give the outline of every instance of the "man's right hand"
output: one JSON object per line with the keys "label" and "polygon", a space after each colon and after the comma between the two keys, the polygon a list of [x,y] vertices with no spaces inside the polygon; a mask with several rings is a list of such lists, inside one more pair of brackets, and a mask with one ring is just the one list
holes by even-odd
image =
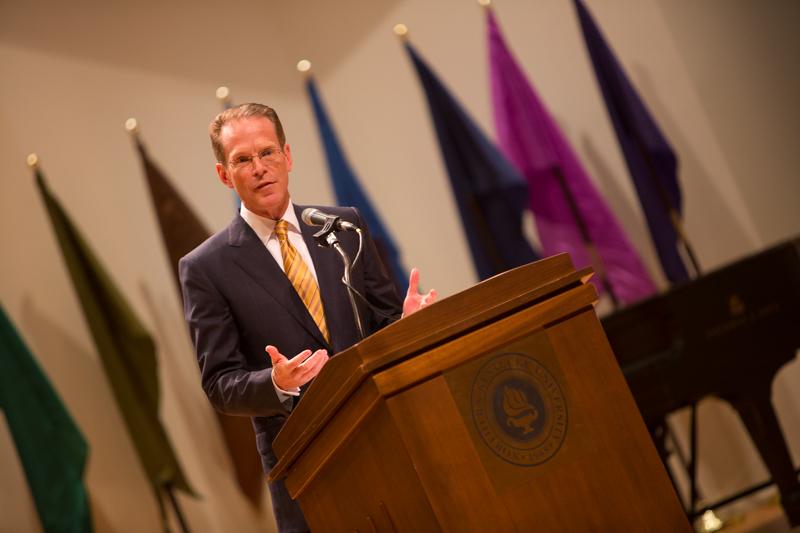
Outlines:
{"label": "man's right hand", "polygon": [[312,353],[311,350],[306,350],[289,359],[278,351],[276,347],[269,345],[265,348],[272,362],[272,378],[275,384],[281,389],[288,391],[304,385],[315,377],[329,358],[327,350],[321,349]]}

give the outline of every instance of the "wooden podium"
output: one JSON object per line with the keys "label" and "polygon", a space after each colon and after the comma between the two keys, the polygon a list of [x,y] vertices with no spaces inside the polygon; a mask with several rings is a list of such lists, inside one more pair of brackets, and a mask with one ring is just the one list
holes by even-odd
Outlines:
{"label": "wooden podium", "polygon": [[289,494],[299,502],[312,531],[410,531],[663,531],[668,533],[691,530],[592,307],[598,297],[589,280],[591,269],[576,271],[565,253],[501,274],[397,322],[329,360],[273,443],[279,460],[269,478],[284,478]]}

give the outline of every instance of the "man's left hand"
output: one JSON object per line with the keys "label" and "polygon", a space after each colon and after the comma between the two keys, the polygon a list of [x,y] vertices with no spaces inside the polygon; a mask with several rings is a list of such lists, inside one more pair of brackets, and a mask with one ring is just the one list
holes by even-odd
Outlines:
{"label": "man's left hand", "polygon": [[405,317],[435,302],[437,297],[436,289],[432,289],[424,295],[419,293],[419,272],[416,268],[412,268],[410,275],[408,290],[403,305],[403,312],[402,317]]}

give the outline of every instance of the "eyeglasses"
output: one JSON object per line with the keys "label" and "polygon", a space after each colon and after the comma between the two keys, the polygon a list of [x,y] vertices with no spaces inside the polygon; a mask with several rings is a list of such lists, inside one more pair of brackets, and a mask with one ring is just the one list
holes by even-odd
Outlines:
{"label": "eyeglasses", "polygon": [[251,165],[254,165],[255,160],[260,161],[262,165],[268,166],[272,166],[278,163],[281,159],[283,152],[280,148],[270,147],[259,152],[257,156],[247,155],[240,155],[229,161],[228,163],[234,170],[241,170],[246,168]]}

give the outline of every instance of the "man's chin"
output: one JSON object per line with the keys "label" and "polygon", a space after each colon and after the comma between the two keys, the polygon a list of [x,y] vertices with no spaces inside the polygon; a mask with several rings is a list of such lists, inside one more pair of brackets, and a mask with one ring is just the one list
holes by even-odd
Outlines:
{"label": "man's chin", "polygon": [[257,215],[275,220],[279,219],[284,213],[288,205],[288,200],[285,202],[266,202],[260,201],[252,208],[246,204],[245,204],[248,209]]}

